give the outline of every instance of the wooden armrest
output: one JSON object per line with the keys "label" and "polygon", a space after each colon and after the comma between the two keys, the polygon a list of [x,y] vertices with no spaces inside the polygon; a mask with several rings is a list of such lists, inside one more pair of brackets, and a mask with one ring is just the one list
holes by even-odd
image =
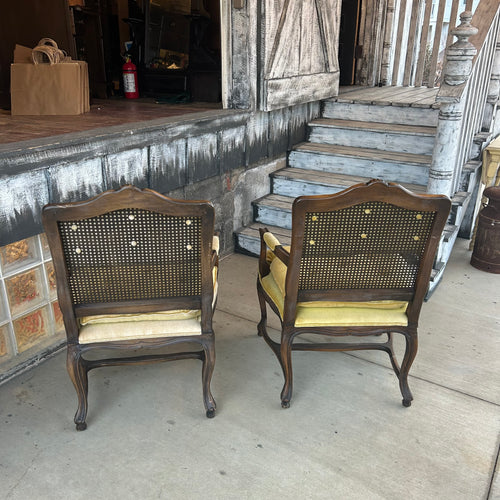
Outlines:
{"label": "wooden armrest", "polygon": [[288,267],[290,254],[281,244],[277,238],[266,228],[259,230],[261,237],[261,248],[259,260],[259,272],[262,277],[267,275],[270,271],[269,263],[267,260],[267,247],[271,250],[275,257],[282,261]]}
{"label": "wooden armrest", "polygon": [[278,258],[288,267],[289,263],[290,253],[281,245],[275,247],[274,252],[275,256]]}

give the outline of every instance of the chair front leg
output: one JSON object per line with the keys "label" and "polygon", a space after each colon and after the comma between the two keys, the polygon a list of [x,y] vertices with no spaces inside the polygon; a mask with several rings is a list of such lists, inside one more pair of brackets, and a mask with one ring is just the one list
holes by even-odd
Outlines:
{"label": "chair front leg", "polygon": [[210,339],[206,339],[202,344],[204,353],[203,359],[202,372],[203,397],[207,418],[212,418],[215,416],[216,404],[215,400],[211,392],[210,386],[215,364],[215,348],[213,334],[211,334]]}
{"label": "chair front leg", "polygon": [[399,377],[400,388],[403,398],[402,404],[406,407],[410,407],[413,397],[408,384],[408,374],[417,352],[418,344],[417,331],[415,330],[405,334],[406,346],[404,357],[401,366]]}
{"label": "chair front leg", "polygon": [[280,360],[284,375],[285,380],[281,395],[281,406],[284,408],[289,408],[292,395],[293,387],[292,354],[292,348],[293,336],[285,330],[283,330],[281,338]]}
{"label": "chair front leg", "polygon": [[75,388],[78,399],[78,407],[74,419],[76,426],[76,430],[81,431],[85,430],[87,428],[86,419],[88,408],[88,371],[87,362],[83,358],[78,345],[68,345],[67,350],[67,369],[71,380]]}

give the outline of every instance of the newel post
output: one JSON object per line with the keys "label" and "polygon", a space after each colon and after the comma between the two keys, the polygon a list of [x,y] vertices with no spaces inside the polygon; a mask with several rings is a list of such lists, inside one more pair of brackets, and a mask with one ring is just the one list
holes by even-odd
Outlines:
{"label": "newel post", "polygon": [[436,100],[440,106],[436,137],[429,174],[429,179],[427,193],[452,195],[453,188],[455,167],[457,159],[462,121],[463,102],[462,97],[463,90],[472,70],[472,61],[477,52],[476,48],[468,41],[469,37],[477,33],[478,29],[471,25],[472,13],[467,11],[460,14],[461,24],[450,32],[457,37],[457,41],[447,48],[446,55],[446,64],[443,70],[443,81]]}

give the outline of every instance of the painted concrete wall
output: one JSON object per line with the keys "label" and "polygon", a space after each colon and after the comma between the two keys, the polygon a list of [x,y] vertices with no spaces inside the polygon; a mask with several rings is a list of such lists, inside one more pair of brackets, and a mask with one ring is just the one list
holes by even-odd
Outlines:
{"label": "painted concrete wall", "polygon": [[309,103],[267,113],[229,110],[207,112],[178,117],[54,137],[49,140],[28,141],[0,147],[0,246],[43,232],[41,221],[41,209],[45,204],[86,199],[108,189],[113,189],[125,184],[147,187],[172,196],[187,199],[207,199],[214,203],[217,213],[217,228],[221,233],[221,247],[224,252],[233,248],[232,231],[249,222],[252,214],[251,201],[269,192],[269,173],[284,166],[287,152],[293,144],[306,140],[306,122],[319,115],[320,109],[319,103]]}

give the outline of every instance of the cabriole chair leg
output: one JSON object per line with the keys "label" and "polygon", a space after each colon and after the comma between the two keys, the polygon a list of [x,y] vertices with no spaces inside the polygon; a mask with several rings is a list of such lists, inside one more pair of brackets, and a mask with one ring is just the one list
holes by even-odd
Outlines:
{"label": "cabriole chair leg", "polygon": [[406,347],[404,356],[401,367],[399,378],[400,388],[403,398],[402,404],[406,407],[410,407],[413,397],[408,384],[408,374],[417,352],[418,342],[416,332],[405,336],[406,340]]}
{"label": "cabriole chair leg", "polygon": [[207,418],[212,418],[215,416],[216,404],[210,389],[210,385],[215,363],[215,347],[214,347],[213,338],[212,341],[203,344],[204,355],[203,360],[202,374],[203,396],[204,403],[206,410],[206,414]]}
{"label": "cabriole chair leg", "polygon": [[282,335],[281,342],[281,353],[280,359],[283,370],[285,380],[281,395],[281,406],[284,408],[289,408],[293,389],[293,380],[292,361],[291,357],[292,351],[292,337],[288,335]]}
{"label": "cabriole chair leg", "polygon": [[88,408],[88,374],[87,363],[83,358],[77,346],[73,346],[69,345],[67,349],[67,369],[76,391],[78,399],[78,407],[74,419],[76,426],[76,430],[81,431],[85,430],[87,428],[86,419]]}

